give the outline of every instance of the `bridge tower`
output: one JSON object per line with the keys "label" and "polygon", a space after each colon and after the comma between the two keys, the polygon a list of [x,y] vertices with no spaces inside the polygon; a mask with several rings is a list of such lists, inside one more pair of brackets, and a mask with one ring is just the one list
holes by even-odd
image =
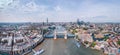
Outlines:
{"label": "bridge tower", "polygon": [[57,35],[55,30],[54,33],[54,39],[57,39]]}
{"label": "bridge tower", "polygon": [[65,31],[64,34],[64,39],[67,39],[67,31]]}
{"label": "bridge tower", "polygon": [[57,34],[61,33],[64,34],[64,39],[67,39],[67,31],[61,32],[54,31],[54,39],[57,39]]}

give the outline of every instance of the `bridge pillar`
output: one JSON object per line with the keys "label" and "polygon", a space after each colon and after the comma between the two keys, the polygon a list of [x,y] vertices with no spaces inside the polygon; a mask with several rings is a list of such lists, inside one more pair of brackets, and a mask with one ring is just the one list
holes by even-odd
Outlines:
{"label": "bridge pillar", "polygon": [[65,31],[65,32],[64,35],[65,33],[64,39],[67,39],[67,31]]}
{"label": "bridge pillar", "polygon": [[54,35],[54,39],[57,39],[56,32],[55,30]]}

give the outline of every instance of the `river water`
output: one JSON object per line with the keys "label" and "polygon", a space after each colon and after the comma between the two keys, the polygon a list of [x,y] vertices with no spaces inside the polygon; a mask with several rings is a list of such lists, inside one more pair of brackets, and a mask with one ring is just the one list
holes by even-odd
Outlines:
{"label": "river water", "polygon": [[35,49],[36,51],[42,48],[43,49],[46,51],[40,55],[102,55],[104,54],[100,51],[91,49],[92,48],[87,48],[82,45],[79,47],[77,47],[76,42],[76,40],[72,38],[65,39],[63,38],[59,38],[55,40],[52,38],[46,38],[43,42],[42,44],[38,45]]}

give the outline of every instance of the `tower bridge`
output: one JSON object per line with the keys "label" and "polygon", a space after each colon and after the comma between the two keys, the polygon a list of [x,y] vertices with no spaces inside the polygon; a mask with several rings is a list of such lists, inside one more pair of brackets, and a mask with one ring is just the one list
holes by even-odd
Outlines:
{"label": "tower bridge", "polygon": [[54,33],[54,39],[57,39],[57,35],[64,35],[64,39],[67,39],[67,31],[59,32],[55,30]]}
{"label": "tower bridge", "polygon": [[66,39],[69,38],[73,38],[75,35],[68,32],[64,27],[60,26],[55,26],[55,30],[53,30],[43,36],[45,36],[45,38],[55,38],[53,39],[62,38]]}
{"label": "tower bridge", "polygon": [[54,31],[53,36],[54,34],[54,39],[57,39],[58,36],[56,35],[63,35],[65,40],[66,38],[67,40],[67,30],[61,26],[56,26],[56,29]]}

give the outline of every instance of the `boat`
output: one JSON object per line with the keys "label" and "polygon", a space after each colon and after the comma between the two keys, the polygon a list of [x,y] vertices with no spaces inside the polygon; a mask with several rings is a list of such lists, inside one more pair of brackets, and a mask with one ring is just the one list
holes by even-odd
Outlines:
{"label": "boat", "polygon": [[76,46],[79,48],[80,47],[80,43],[78,42],[76,42]]}
{"label": "boat", "polygon": [[33,55],[37,55],[42,54],[45,50],[44,49],[40,49],[40,50],[36,52],[35,51]]}

